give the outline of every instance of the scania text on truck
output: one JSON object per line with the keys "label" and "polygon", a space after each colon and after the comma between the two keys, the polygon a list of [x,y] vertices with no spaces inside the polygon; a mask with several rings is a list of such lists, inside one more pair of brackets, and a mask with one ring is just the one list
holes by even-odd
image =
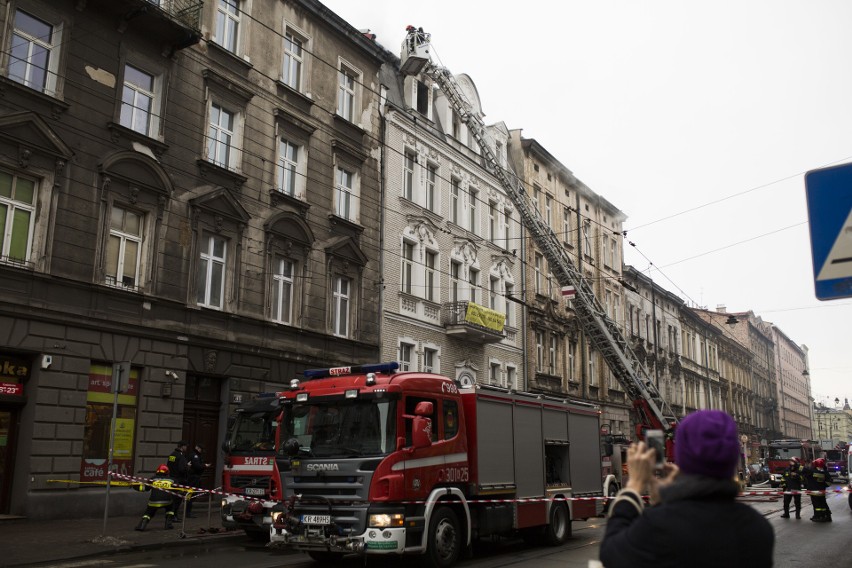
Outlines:
{"label": "scania text on truck", "polygon": [[224,457],[222,480],[224,496],[221,502],[221,520],[224,527],[244,530],[249,537],[258,540],[268,541],[272,507],[283,498],[280,473],[282,463],[289,467],[287,456],[278,453],[279,443],[277,438],[281,409],[278,393],[264,393],[243,404],[236,410],[225,441],[223,445]]}
{"label": "scania text on truck", "polygon": [[282,472],[285,500],[273,514],[271,543],[307,552],[317,561],[336,561],[346,553],[369,555],[422,555],[430,566],[451,566],[477,537],[514,534],[556,545],[571,537],[571,521],[596,516],[602,509],[600,434],[600,411],[595,405],[481,385],[462,385],[445,376],[420,372],[396,372],[397,363],[305,371],[305,382],[294,381],[282,398],[284,410],[280,437],[290,458],[290,469]]}

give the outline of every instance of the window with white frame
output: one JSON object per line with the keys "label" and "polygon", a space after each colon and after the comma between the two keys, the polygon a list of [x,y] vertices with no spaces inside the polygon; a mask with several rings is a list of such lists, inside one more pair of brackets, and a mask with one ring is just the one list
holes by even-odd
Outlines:
{"label": "window with white frame", "polygon": [[402,196],[409,200],[413,200],[414,192],[415,170],[415,157],[413,152],[406,151],[404,155],[403,173]]}
{"label": "window with white frame", "polygon": [[488,237],[491,242],[495,242],[497,238],[498,233],[498,229],[497,225],[498,221],[497,214],[497,204],[493,202],[489,201],[488,222],[489,231],[488,232]]}
{"label": "window with white frame", "polygon": [[415,353],[416,345],[404,341],[400,341],[398,351],[398,356],[400,371],[410,371],[415,370],[414,359],[416,355]]}
{"label": "window with white frame", "polygon": [[514,309],[512,300],[510,299],[514,291],[514,285],[506,281],[505,286],[505,325],[510,327],[514,327]]}
{"label": "window with white frame", "polygon": [[541,212],[540,208],[541,198],[541,188],[537,185],[533,185],[532,203],[533,207],[539,212]]}
{"label": "window with white frame", "polygon": [[344,276],[335,276],[333,279],[333,315],[332,313],[333,335],[341,337],[349,337],[350,301],[350,295],[351,279]]}
{"label": "window with white frame", "polygon": [[460,301],[460,290],[461,268],[461,263],[451,259],[450,266],[450,301],[454,303]]}
{"label": "window with white frame", "polygon": [[544,261],[543,257],[541,253],[535,253],[534,262],[534,274],[535,294],[543,294],[544,265]]}
{"label": "window with white frame", "polygon": [[226,240],[220,236],[206,235],[202,239],[200,249],[200,256],[197,277],[197,305],[222,310],[225,290],[226,248]]}
{"label": "window with white frame", "polygon": [[241,4],[240,0],[219,0],[217,6],[215,40],[216,43],[225,49],[236,54],[238,50],[238,45],[241,20]]}
{"label": "window with white frame", "polygon": [[477,217],[478,195],[478,191],[470,187],[468,194],[468,222],[469,230],[477,235]]}
{"label": "window with white frame", "polygon": [[564,242],[568,243],[572,243],[571,236],[572,227],[571,220],[571,211],[569,207],[563,207],[563,221],[562,238]]}
{"label": "window with white frame", "polygon": [[335,212],[337,216],[352,222],[357,222],[358,218],[358,206],[359,192],[357,176],[355,172],[350,170],[343,166],[338,166],[336,170]]}
{"label": "window with white frame", "polygon": [[35,226],[35,210],[37,194],[37,186],[34,180],[19,176],[0,169],[0,261],[16,263],[28,263],[32,250],[32,243]]}
{"label": "window with white frame", "polygon": [[303,147],[281,136],[279,141],[277,189],[283,193],[290,196],[295,196],[301,193],[301,189],[305,186],[303,174]]}
{"label": "window with white frame", "polygon": [[450,205],[450,221],[459,225],[460,220],[461,194],[459,179],[451,178]]}
{"label": "window with white frame", "polygon": [[425,253],[425,299],[429,301],[437,301],[437,256],[438,256],[436,252],[427,250]]}
{"label": "window with white frame", "polygon": [[143,238],[143,227],[144,215],[119,206],[113,205],[111,209],[109,236],[106,249],[105,268],[105,280],[108,285],[132,289],[136,289],[139,285],[141,259]]}
{"label": "window with white frame", "polygon": [[605,232],[602,236],[602,241],[603,261],[605,266],[609,267],[613,267],[613,262],[611,258],[610,237]]}
{"label": "window with white frame", "polygon": [[414,254],[415,245],[407,241],[403,241],[402,246],[402,256],[401,260],[402,264],[401,271],[401,291],[411,295],[413,286]]}
{"label": "window with white frame", "polygon": [[501,385],[501,366],[499,362],[494,362],[490,362],[489,377],[489,384],[494,385]]}
{"label": "window with white frame", "polygon": [[593,257],[593,252],[591,236],[591,222],[588,220],[584,222],[582,232],[583,230],[583,240],[584,254],[590,257]]}
{"label": "window with white frame", "polygon": [[302,35],[296,33],[287,26],[284,36],[284,57],[282,73],[282,82],[291,88],[300,92],[304,91],[303,81],[304,55],[306,40]]}
{"label": "window with white frame", "polygon": [[20,9],[15,11],[14,27],[9,54],[8,78],[43,93],[53,96],[56,92],[58,75],[59,51],[62,44],[61,37],[62,26],[42,19]]}
{"label": "window with white frame", "polygon": [[294,288],[294,271],[295,265],[293,261],[283,257],[276,257],[273,265],[272,284],[272,320],[279,323],[290,324],[292,320],[293,294]]}
{"label": "window with white frame", "polygon": [[545,197],[545,215],[544,213],[545,221],[549,227],[553,227],[552,209],[552,205],[553,199],[551,195],[547,194]]}
{"label": "window with white frame", "polygon": [[507,365],[506,367],[505,382],[502,386],[514,389],[518,389],[517,380],[517,369],[513,366]]}
{"label": "window with white frame", "polygon": [[503,226],[505,243],[504,244],[504,249],[510,250],[512,232],[511,219],[511,211],[507,209],[504,209],[504,222]]}
{"label": "window with white frame", "polygon": [[435,212],[437,209],[437,167],[432,164],[427,164],[426,171],[425,203],[425,207],[429,210]]}
{"label": "window with white frame", "polygon": [[479,274],[479,270],[478,270],[470,266],[469,273],[469,298],[471,302],[478,303]]}
{"label": "window with white frame", "polygon": [[535,333],[536,349],[536,372],[543,372],[545,359],[545,332],[537,330]]}
{"label": "window with white frame", "polygon": [[357,100],[357,84],[359,80],[359,73],[353,69],[341,63],[338,73],[338,95],[337,114],[343,118],[351,122],[355,121],[356,106]]}
{"label": "window with white frame", "polygon": [[130,64],[126,64],[124,70],[124,78],[119,123],[123,126],[150,137],[155,137],[159,128],[159,96],[157,92],[157,78],[152,74]]}
{"label": "window with white frame", "polygon": [[557,358],[558,340],[556,334],[551,334],[548,352],[548,364],[547,368],[549,374],[554,375],[556,374],[557,366]]}
{"label": "window with white frame", "polygon": [[238,150],[236,134],[238,114],[216,102],[211,102],[209,112],[207,152],[207,160],[223,168],[236,169]]}
{"label": "window with white frame", "polygon": [[490,280],[489,297],[489,308],[496,311],[499,309],[498,305],[498,301],[500,290],[500,279],[492,275],[489,280]]}
{"label": "window with white frame", "polygon": [[569,341],[567,347],[567,367],[568,379],[571,381],[576,381],[575,375],[576,353],[577,344],[573,341]]}
{"label": "window with white frame", "polygon": [[434,348],[424,347],[423,352],[423,372],[434,373],[439,373],[438,362],[438,350]]}
{"label": "window with white frame", "polygon": [[610,239],[610,252],[611,262],[610,266],[617,270],[621,268],[620,264],[620,258],[618,255],[618,240],[614,237]]}

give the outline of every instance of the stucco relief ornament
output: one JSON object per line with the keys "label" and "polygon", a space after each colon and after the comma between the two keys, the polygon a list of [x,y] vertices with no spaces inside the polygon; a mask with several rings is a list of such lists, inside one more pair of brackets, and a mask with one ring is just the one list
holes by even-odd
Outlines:
{"label": "stucco relief ornament", "polygon": [[30,159],[32,154],[31,150],[27,149],[21,149],[19,156],[19,165],[23,168],[28,168]]}
{"label": "stucco relief ornament", "polygon": [[215,371],[218,354],[217,351],[210,350],[205,355],[205,372],[212,373]]}
{"label": "stucco relief ornament", "polygon": [[223,228],[224,218],[220,215],[215,215],[214,220],[215,228],[216,232],[221,232]]}
{"label": "stucco relief ornament", "polygon": [[139,191],[139,188],[135,186],[131,186],[130,191],[130,202],[135,205],[137,203]]}

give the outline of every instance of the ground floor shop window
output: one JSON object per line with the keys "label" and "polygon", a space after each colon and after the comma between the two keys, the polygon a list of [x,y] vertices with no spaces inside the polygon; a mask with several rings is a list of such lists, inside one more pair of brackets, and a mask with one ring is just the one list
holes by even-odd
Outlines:
{"label": "ground floor shop window", "polygon": [[[80,473],[80,481],[101,481],[106,480],[110,444],[112,436],[112,421],[115,396],[112,384],[113,378],[113,364],[96,363],[90,366],[83,450]],[[131,368],[129,381],[120,385],[114,430],[113,461],[114,471],[120,474],[133,475],[134,443],[140,368]]]}

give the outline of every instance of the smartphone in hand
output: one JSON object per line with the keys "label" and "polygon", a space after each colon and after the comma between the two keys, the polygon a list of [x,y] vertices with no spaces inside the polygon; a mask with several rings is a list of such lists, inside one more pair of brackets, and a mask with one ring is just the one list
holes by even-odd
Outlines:
{"label": "smartphone in hand", "polygon": [[646,442],[649,447],[654,449],[656,453],[655,466],[658,470],[664,467],[666,461],[665,440],[664,434],[662,430],[648,430],[646,433]]}

